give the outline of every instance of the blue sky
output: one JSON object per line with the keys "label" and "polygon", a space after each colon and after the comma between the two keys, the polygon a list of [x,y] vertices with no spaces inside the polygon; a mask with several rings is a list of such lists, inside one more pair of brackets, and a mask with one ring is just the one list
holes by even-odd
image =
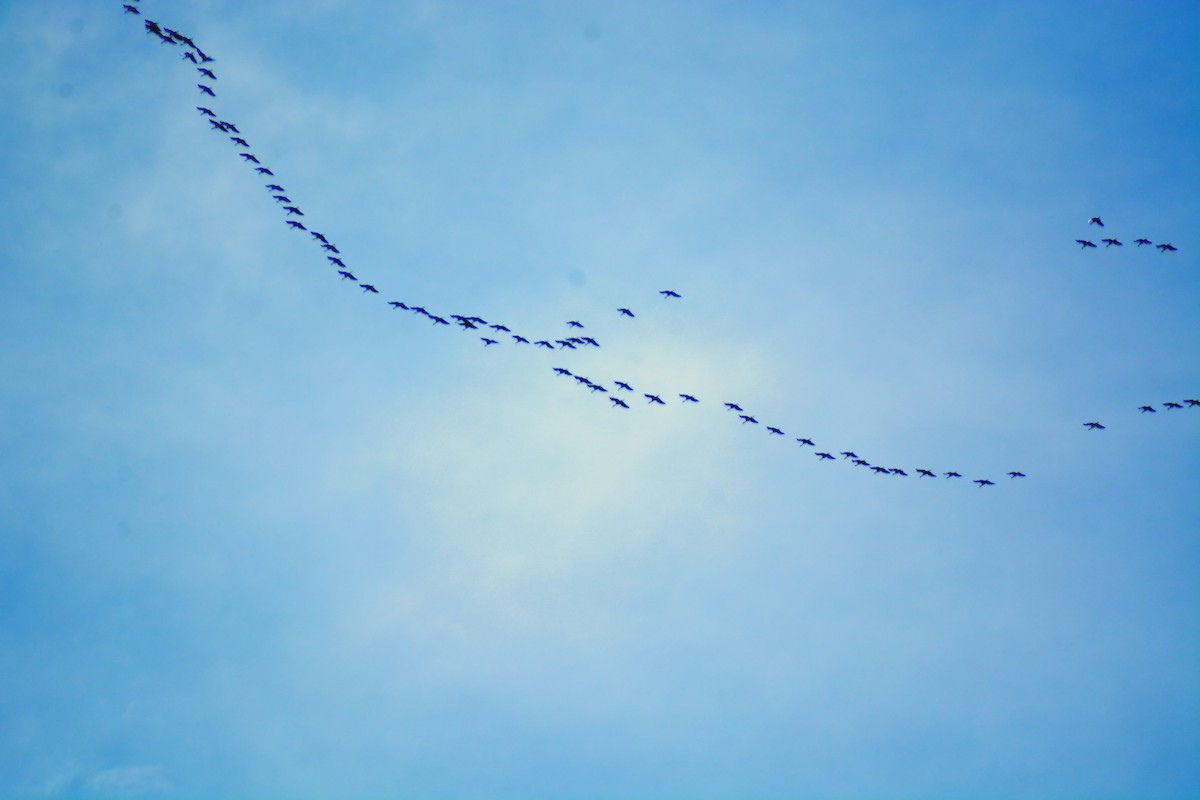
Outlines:
{"label": "blue sky", "polygon": [[[27,797],[1193,797],[1200,793],[1200,410],[1162,411],[1162,402],[1200,396],[1199,9],[1187,3],[588,3],[141,2],[146,15],[192,36],[215,60],[217,108],[379,299],[338,278],[308,238],[288,229],[263,183],[199,117],[195,70],[109,2],[0,3],[0,420],[0,795]],[[560,338],[576,318],[603,346],[564,354],[496,346],[386,307],[391,298]],[[618,409],[552,372],[554,366],[665,396],[694,393],[700,404]],[[816,459],[795,437],[911,472],[887,479]],[[1080,251],[1094,213],[1126,247]],[[787,437],[740,425],[724,402],[735,401]],[[916,479],[916,467],[964,472],[963,481]],[[1131,246],[1138,235],[1180,247],[1173,255]]]}

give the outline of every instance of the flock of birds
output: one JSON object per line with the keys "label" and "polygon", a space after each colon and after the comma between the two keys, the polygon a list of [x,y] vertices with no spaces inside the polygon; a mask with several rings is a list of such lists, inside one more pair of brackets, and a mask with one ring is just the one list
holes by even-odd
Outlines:
{"label": "flock of birds", "polygon": [[[458,327],[465,331],[477,331],[484,348],[499,345],[507,337],[511,345],[560,351],[602,346],[594,337],[574,334],[586,327],[580,320],[569,320],[566,325],[571,336],[536,338],[513,332],[508,326],[473,315],[436,313],[423,306],[399,300],[389,300],[388,306],[427,319],[433,326]],[[298,218],[307,218],[280,183],[264,184],[267,191],[283,213],[285,225],[300,233],[307,233],[342,281],[350,281],[366,295],[380,295],[376,285],[357,279],[336,245],[323,233],[311,228]],[[137,0],[131,0],[123,5],[124,13],[144,18],[144,30],[166,45],[182,49],[182,59],[191,62],[204,82],[196,83],[198,91],[204,98],[217,98],[213,84],[218,78],[208,65],[216,60],[202,51],[190,37],[142,16]],[[641,392],[623,380],[611,380],[612,388],[562,367],[553,367],[555,374],[572,379],[589,392],[607,398],[612,408],[630,410],[630,403],[640,394],[645,406],[667,406],[662,393]],[[197,110],[214,132],[224,135],[237,148],[239,157],[261,176],[274,179],[275,173],[259,160],[237,126],[206,106],[196,106]],[[839,461],[878,475],[906,477],[911,473],[904,468],[871,463],[850,449],[835,453],[817,449],[816,443],[809,437],[793,437],[801,448],[809,447],[819,461]],[[725,402],[724,407],[741,421],[741,425],[760,426],[759,420],[735,402]],[[1162,404],[1167,411],[1200,406],[1200,400],[1186,399],[1181,402],[1169,401]],[[940,472],[922,467],[911,470],[919,478],[936,478]],[[695,394],[677,393],[679,404],[700,404]],[[673,289],[659,291],[663,301],[679,300],[683,297]],[[788,437],[779,426],[764,425],[768,436]],[[615,310],[621,318],[635,319],[636,315],[630,308],[622,307]],[[964,476],[958,470],[940,471],[944,479],[960,479]],[[995,486],[989,478],[978,478],[971,481],[980,487]],[[1104,430],[1105,426],[1097,421],[1083,423],[1088,430]],[[1021,470],[1007,471],[1009,480],[1027,477]],[[1101,239],[1106,247],[1122,247],[1118,239]],[[1164,253],[1178,249],[1168,243],[1154,245]],[[1092,217],[1088,224],[1101,228],[1105,225],[1099,217]],[[1082,249],[1098,247],[1089,240],[1079,239]],[[1157,413],[1153,405],[1140,406],[1140,413]],[[1149,239],[1140,238],[1134,241],[1138,247],[1154,244]]]}
{"label": "flock of birds", "polygon": [[[1169,243],[1160,243],[1156,245],[1149,239],[1142,237],[1134,240],[1135,245],[1139,248],[1150,245],[1164,253],[1178,251],[1176,247]],[[1123,242],[1115,238],[1108,237],[1100,239],[1106,248],[1123,246]],[[1082,250],[1099,247],[1089,239],[1077,239],[1076,243],[1080,244]],[[1105,224],[1099,216],[1093,216],[1088,221],[1088,225],[1104,228]]]}

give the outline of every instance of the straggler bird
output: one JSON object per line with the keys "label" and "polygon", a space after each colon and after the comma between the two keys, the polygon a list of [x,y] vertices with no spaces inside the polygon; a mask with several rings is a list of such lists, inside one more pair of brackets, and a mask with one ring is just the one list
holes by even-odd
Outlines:
{"label": "straggler bird", "polygon": [[1106,244],[1106,247],[1117,246],[1122,246],[1122,242],[1118,240],[1111,238],[1105,238],[1101,240]]}
{"label": "straggler bird", "polygon": [[1105,429],[1105,426],[1098,422],[1088,422],[1082,424],[1089,429],[1096,430],[1101,430]]}
{"label": "straggler bird", "polygon": [[1135,243],[1140,247],[1144,245],[1148,245],[1152,244],[1152,241],[1144,238],[1135,239]]}
{"label": "straggler bird", "polygon": [[697,398],[691,395],[682,393],[679,395],[683,402],[699,403]]}
{"label": "straggler bird", "polygon": [[1027,476],[1024,473],[1017,471],[1010,471],[1008,474],[1010,478],[1023,478]]}
{"label": "straggler bird", "polygon": [[662,295],[667,298],[679,298],[682,296],[672,290],[664,290],[659,292]]}
{"label": "straggler bird", "polygon": [[1104,227],[1104,224],[1098,216],[1094,216],[1088,220],[1090,225],[1095,225],[1099,227]]}
{"label": "straggler bird", "polygon": [[648,400],[651,404],[656,403],[660,405],[666,405],[665,403],[659,396],[650,394],[643,394]]}
{"label": "straggler bird", "polygon": [[1172,245],[1168,243],[1156,245],[1156,248],[1165,253],[1166,252],[1173,252],[1178,249]]}
{"label": "straggler bird", "polygon": [[1085,249],[1089,247],[1093,248],[1098,247],[1093,242],[1086,240],[1081,239],[1077,239],[1076,242],[1081,244],[1081,249]]}
{"label": "straggler bird", "polygon": [[1149,405],[1145,405],[1140,407],[1140,413],[1156,413],[1156,409]]}
{"label": "straggler bird", "polygon": [[621,308],[617,309],[620,314],[633,318],[635,316],[632,311],[626,308]]}

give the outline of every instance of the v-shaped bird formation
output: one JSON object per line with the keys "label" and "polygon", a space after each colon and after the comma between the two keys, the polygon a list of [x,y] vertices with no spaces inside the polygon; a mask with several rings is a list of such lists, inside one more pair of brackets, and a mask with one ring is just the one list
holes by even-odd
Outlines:
{"label": "v-shaped bird formation", "polygon": [[[360,288],[363,295],[381,295],[376,285],[358,279],[339,248],[324,234],[298,218],[308,219],[269,167],[264,165],[235,123],[223,119],[208,105],[215,105],[217,75],[209,65],[217,60],[200,49],[191,37],[142,16],[138,0],[123,4],[123,13],[142,18],[144,30],[164,45],[179,49],[203,81],[195,84],[204,104],[195,108],[211,130],[228,138],[239,157],[259,175],[273,179],[263,187],[283,213],[283,224],[298,233],[305,234],[342,282],[348,281]],[[434,327],[452,327],[476,332],[483,348],[493,347],[505,342],[510,346],[559,351],[601,347],[600,342],[591,336],[577,335],[536,337],[515,332],[503,323],[488,321],[477,315],[437,312],[408,300],[386,300],[391,309],[408,313],[413,319],[422,318]],[[608,400],[612,409],[625,412],[637,407],[652,409],[674,405],[700,405],[701,399],[689,392],[650,391],[623,380],[609,379],[607,383],[574,373],[566,367],[553,367],[554,374],[572,379],[579,387]],[[814,440],[806,436],[791,436],[776,424],[761,426],[768,438],[793,439],[801,452],[808,447],[818,462],[842,463],[876,476],[909,477],[911,472],[902,467],[873,464],[850,449],[835,453],[818,449]],[[760,427],[760,421],[736,402],[724,402],[724,407],[741,426]],[[937,471],[924,466],[910,469],[919,479],[940,477],[952,481],[964,478],[958,470]],[[1162,403],[1163,409],[1169,411],[1200,407],[1200,400],[1187,399]],[[1164,254],[1178,250],[1172,245],[1139,238],[1132,241],[1137,249],[1150,245]],[[680,301],[683,295],[672,289],[663,289],[658,302]],[[629,306],[613,310],[619,319],[634,320],[638,316]],[[587,328],[581,320],[566,320],[565,331],[582,331]],[[1100,238],[1105,248],[1121,248],[1125,244],[1116,238]],[[969,481],[980,488],[997,485],[986,477]],[[1076,240],[1083,250],[1099,248],[1093,241],[1085,238]],[[1097,420],[1083,423],[1087,430],[1105,430],[1105,426]],[[1006,472],[1010,481],[1027,477],[1020,469]],[[1087,223],[1098,230],[1106,227],[1097,215]],[[1158,413],[1153,405],[1140,406],[1140,414]],[[664,396],[678,398],[669,401]]]}

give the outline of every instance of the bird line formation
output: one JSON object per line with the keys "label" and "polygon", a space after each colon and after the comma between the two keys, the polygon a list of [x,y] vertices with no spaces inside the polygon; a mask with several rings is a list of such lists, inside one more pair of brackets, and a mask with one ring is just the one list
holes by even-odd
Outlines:
{"label": "bird line formation", "polygon": [[[1149,245],[1163,253],[1175,252],[1179,249],[1170,243],[1163,243],[1155,244],[1149,239],[1141,237],[1133,240],[1138,249]],[[1119,248],[1124,246],[1123,242],[1115,238],[1105,237],[1100,240],[1106,249],[1114,247]],[[1081,250],[1098,249],[1098,245],[1089,239],[1084,238],[1074,240],[1081,246]],[[1088,225],[1102,229],[1106,227],[1100,216],[1094,216],[1088,219]]]}
{"label": "bird line formation", "polygon": [[[488,321],[476,315],[433,313],[423,306],[392,299],[387,303],[391,308],[426,317],[434,327],[455,325],[465,331],[473,330],[485,334],[479,337],[484,348],[500,344],[499,336],[506,333],[516,346],[524,345],[556,351],[582,349],[602,346],[594,337],[577,335],[536,339],[515,333],[504,324]],[[363,294],[381,294],[377,286],[360,280],[351,272],[340,251],[323,233],[311,229],[295,217],[305,217],[304,213],[287,195],[283,185],[271,183],[264,186],[285,215],[285,224],[299,232],[307,232],[343,281],[349,280],[361,288]],[[183,48],[182,59],[192,63],[202,78],[215,83],[217,76],[208,65],[216,60],[200,49],[192,38],[142,16],[137,0],[123,3],[123,13],[143,18],[147,34],[156,36],[163,44]],[[630,402],[645,399],[645,406],[667,406],[662,393],[641,392],[625,381],[612,380],[612,392],[603,384],[563,367],[553,367],[555,374],[574,379],[580,387],[608,399],[614,409],[631,410]],[[224,134],[241,151],[237,154],[261,176],[274,178],[276,173],[260,162],[235,124],[221,118],[207,106],[197,106],[198,111],[214,131]],[[840,461],[880,476],[909,477],[910,471],[904,468],[870,463],[852,450],[839,451],[840,459],[832,451],[820,450],[810,437],[793,437],[802,448],[809,447],[819,461]],[[922,467],[908,468],[919,478],[963,479],[963,474],[957,470],[937,471]],[[745,425],[760,426],[759,420],[735,402],[725,402],[723,406]],[[204,97],[216,99],[215,89],[207,83],[197,83],[198,90]],[[691,393],[677,393],[681,405],[699,404],[700,400]],[[770,437],[789,438],[782,428],[767,424],[764,428]],[[664,300],[682,299],[680,294],[671,289],[659,291]],[[637,317],[630,308],[616,308],[619,317],[632,319]],[[981,488],[997,485],[987,477],[970,481]],[[569,320],[566,325],[572,332],[586,328],[579,320]],[[1106,426],[1097,421],[1083,423],[1088,430],[1104,430]],[[1027,477],[1021,470],[1007,471],[1010,480]],[[1167,410],[1183,409],[1183,404],[1171,401],[1163,404]],[[1117,239],[1102,239],[1106,247],[1123,246]],[[1155,245],[1164,253],[1178,249],[1169,244]],[[1100,217],[1092,217],[1088,224],[1104,228]],[[1200,401],[1189,399],[1182,401],[1189,407],[1200,407]],[[1141,413],[1156,413],[1156,409],[1148,405],[1140,407]],[[1077,240],[1083,249],[1097,246],[1086,240]],[[1145,239],[1137,239],[1137,247],[1153,243]]]}

